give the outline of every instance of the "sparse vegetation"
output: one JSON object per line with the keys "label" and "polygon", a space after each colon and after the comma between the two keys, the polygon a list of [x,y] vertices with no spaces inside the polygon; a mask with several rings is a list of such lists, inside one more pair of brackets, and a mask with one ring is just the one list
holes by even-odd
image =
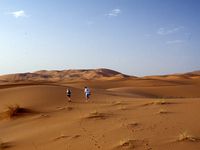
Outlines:
{"label": "sparse vegetation", "polygon": [[188,132],[182,132],[184,133],[180,133],[178,137],[178,141],[181,141],[179,142],[184,141],[198,142],[200,141],[200,138],[198,137],[193,136],[187,133]]}
{"label": "sparse vegetation", "polygon": [[11,118],[15,116],[17,116],[20,111],[20,109],[19,105],[11,105],[7,106],[7,114],[9,118]]}
{"label": "sparse vegetation", "polygon": [[129,127],[135,127],[139,125],[139,123],[137,122],[132,122],[127,125]]}
{"label": "sparse vegetation", "polygon": [[125,106],[119,106],[119,108],[117,109],[122,110],[127,110],[127,107]]}
{"label": "sparse vegetation", "polygon": [[157,112],[160,114],[164,114],[168,113],[168,111],[164,109],[161,109]]}
{"label": "sparse vegetation", "polygon": [[57,107],[57,110],[65,110],[67,108],[63,107]]}
{"label": "sparse vegetation", "polygon": [[42,118],[51,117],[47,114],[40,114],[40,115],[36,117],[38,118]]}
{"label": "sparse vegetation", "polygon": [[116,101],[111,103],[113,104],[111,105],[115,105],[113,106],[118,105],[122,105],[122,102],[120,101]]}
{"label": "sparse vegetation", "polygon": [[161,100],[157,100],[143,104],[142,106],[156,105],[165,105],[170,104],[172,103],[165,101],[167,100],[162,99]]}
{"label": "sparse vegetation", "polygon": [[3,150],[10,147],[12,146],[8,143],[3,142],[0,138],[0,150]]}
{"label": "sparse vegetation", "polygon": [[28,109],[23,108],[18,105],[9,105],[8,104],[6,113],[9,118],[12,118],[21,114],[24,114],[29,112]]}
{"label": "sparse vegetation", "polygon": [[79,138],[81,135],[77,134],[77,135],[72,136],[73,139]]}
{"label": "sparse vegetation", "polygon": [[70,111],[73,110],[73,107],[68,106],[68,107],[65,108]]}
{"label": "sparse vegetation", "polygon": [[88,114],[89,115],[85,118],[92,119],[96,119],[94,118],[99,119],[106,119],[107,115],[106,117],[106,114],[102,113],[99,112],[95,110],[95,111],[92,112]]}
{"label": "sparse vegetation", "polygon": [[62,134],[61,135],[53,139],[54,140],[58,140],[66,138],[70,137],[69,136]]}
{"label": "sparse vegetation", "polygon": [[170,103],[165,101],[167,100],[162,99],[161,100],[157,100],[153,102],[153,104],[160,105],[168,104]]}
{"label": "sparse vegetation", "polygon": [[155,105],[162,105],[173,104],[170,102],[168,102],[164,99],[160,99],[162,100],[155,100],[155,101],[143,104],[142,106]]}
{"label": "sparse vegetation", "polygon": [[129,149],[134,149],[135,148],[134,144],[134,140],[126,139],[122,140],[121,140],[119,144],[119,147]]}
{"label": "sparse vegetation", "polygon": [[59,111],[62,110],[72,110],[73,108],[74,107],[67,106],[65,107],[57,107],[57,111],[58,109]]}

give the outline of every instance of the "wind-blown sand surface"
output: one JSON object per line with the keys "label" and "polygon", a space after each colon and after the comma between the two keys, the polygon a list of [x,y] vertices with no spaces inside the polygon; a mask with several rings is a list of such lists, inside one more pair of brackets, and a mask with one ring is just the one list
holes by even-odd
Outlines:
{"label": "wind-blown sand surface", "polygon": [[[97,77],[94,81],[89,78],[90,72],[87,72],[87,79],[82,79],[82,74],[78,76],[79,80],[72,79],[68,80],[64,78],[61,80],[50,78],[47,81],[42,78],[32,80],[28,79],[12,80],[6,77],[2,77],[0,88],[0,149],[23,150],[53,150],[57,149],[62,150],[130,150],[134,149],[143,150],[200,150],[200,79],[199,75],[187,75],[187,79],[184,75],[160,76],[138,78],[121,75],[115,72],[109,76],[109,72],[102,74],[92,72],[92,78]],[[7,107],[15,104],[30,111],[20,113],[16,116],[10,118],[6,115]],[[90,101],[87,104],[84,100],[83,88],[85,85],[90,86],[92,93]],[[72,103],[68,102],[64,92],[68,86],[72,91]]]}

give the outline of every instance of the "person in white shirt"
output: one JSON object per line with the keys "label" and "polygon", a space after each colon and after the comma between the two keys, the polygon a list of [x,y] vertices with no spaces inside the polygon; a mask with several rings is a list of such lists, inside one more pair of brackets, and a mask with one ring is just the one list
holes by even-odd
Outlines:
{"label": "person in white shirt", "polygon": [[87,103],[89,99],[91,94],[90,89],[87,87],[85,87],[84,90],[86,101]]}

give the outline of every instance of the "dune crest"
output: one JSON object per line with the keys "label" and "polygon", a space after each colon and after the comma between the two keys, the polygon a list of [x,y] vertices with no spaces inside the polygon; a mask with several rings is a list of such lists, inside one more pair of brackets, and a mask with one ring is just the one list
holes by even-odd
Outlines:
{"label": "dune crest", "polygon": [[71,81],[75,81],[94,80],[108,79],[112,80],[125,78],[129,76],[113,70],[102,68],[98,69],[89,69],[71,70],[61,70],[63,71],[55,70],[52,71],[42,70],[31,73],[24,73],[12,74],[0,76],[0,82],[13,82],[28,81],[32,81],[55,82],[62,81],[60,82]]}

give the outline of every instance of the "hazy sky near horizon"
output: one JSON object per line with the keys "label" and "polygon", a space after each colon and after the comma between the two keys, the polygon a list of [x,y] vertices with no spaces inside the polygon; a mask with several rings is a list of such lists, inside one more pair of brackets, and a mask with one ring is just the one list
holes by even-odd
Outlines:
{"label": "hazy sky near horizon", "polygon": [[76,69],[99,68],[108,68],[122,72],[127,74],[144,76],[142,75],[164,74],[200,70],[200,0],[0,0],[0,74],[14,73],[19,72],[29,72],[44,69],[51,70]]}

